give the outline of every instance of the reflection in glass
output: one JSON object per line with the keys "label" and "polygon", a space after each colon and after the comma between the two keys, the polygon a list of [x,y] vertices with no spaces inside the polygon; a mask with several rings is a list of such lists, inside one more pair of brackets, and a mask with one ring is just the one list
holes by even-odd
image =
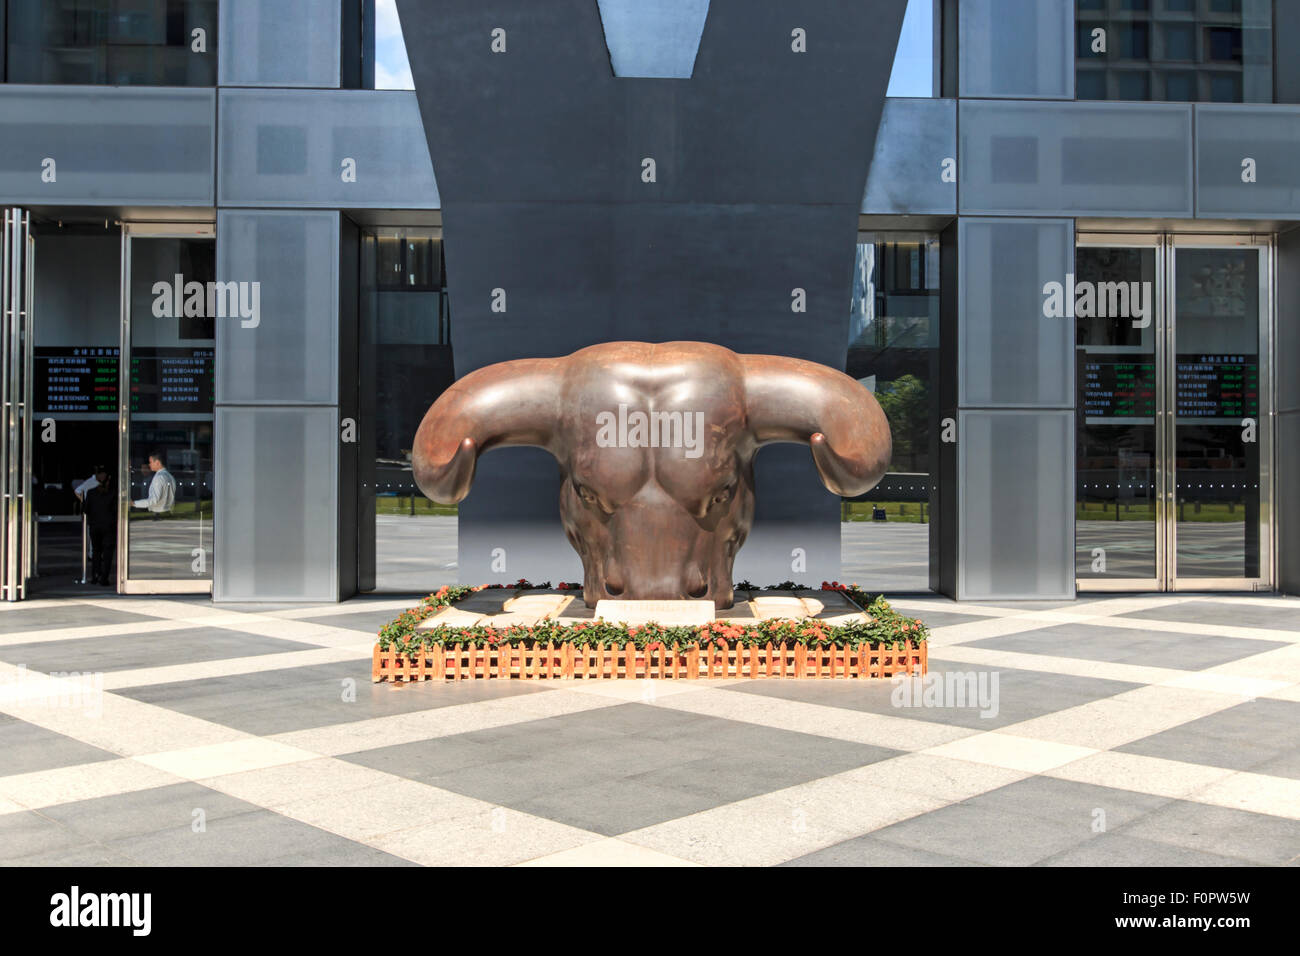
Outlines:
{"label": "reflection in glass", "polygon": [[1179,249],[1175,256],[1176,408],[1175,415],[1177,575],[1181,578],[1251,578],[1260,576],[1260,351],[1259,347],[1260,253],[1253,249]]}
{"label": "reflection in glass", "polygon": [[900,590],[929,589],[929,527],[933,474],[930,451],[932,422],[935,414],[939,335],[939,242],[936,237],[863,236],[858,245],[852,295],[846,372],[872,390],[889,420],[893,439],[893,457],[886,477],[867,496],[843,502],[842,564],[845,578],[873,588]]}
{"label": "reflection in glass", "polygon": [[216,86],[218,0],[9,0],[8,13],[6,80],[10,83],[183,86]]}
{"label": "reflection in glass", "polygon": [[1108,100],[1150,100],[1170,102],[1272,102],[1272,0],[1164,0],[1136,3],[1131,0],[1078,0],[1076,22],[1076,94],[1079,99]]}
{"label": "reflection in glass", "polygon": [[362,237],[360,358],[363,402],[374,401],[373,409],[363,409],[363,417],[376,425],[362,432],[362,589],[428,591],[456,580],[457,507],[434,504],[414,486],[411,468],[412,440],[428,408],[454,380],[448,296],[444,281],[443,243],[435,231],[424,229],[378,229]]}
{"label": "reflection in glass", "polygon": [[[1093,293],[1092,306],[1076,301],[1077,412],[1076,489],[1076,576],[1081,583],[1101,579],[1155,579],[1157,575],[1156,448],[1157,383],[1155,301],[1156,249],[1083,246],[1076,250],[1076,285]],[[1145,305],[1146,315],[1135,317],[1138,296]]]}
{"label": "reflection in glass", "polygon": [[215,274],[215,240],[209,239],[132,237],[130,249],[130,359],[126,493],[133,505],[128,510],[126,576],[133,581],[210,581],[212,577],[213,505],[213,441],[215,361],[214,319],[208,309],[206,289]]}

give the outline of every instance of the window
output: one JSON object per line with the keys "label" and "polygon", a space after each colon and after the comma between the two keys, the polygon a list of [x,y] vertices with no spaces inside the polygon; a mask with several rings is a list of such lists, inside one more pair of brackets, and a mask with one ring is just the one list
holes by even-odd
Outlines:
{"label": "window", "polygon": [[12,0],[8,3],[6,79],[10,83],[53,84],[188,86],[215,86],[217,74],[217,0]]}
{"label": "window", "polygon": [[931,458],[932,423],[937,419],[937,384],[939,353],[939,242],[936,236],[883,233],[859,237],[852,295],[846,372],[873,392],[890,422],[894,450],[888,472],[879,485],[860,498],[842,501],[842,562],[845,580],[857,581],[871,588],[924,591],[929,588],[930,504],[937,476]]}
{"label": "window", "polygon": [[1175,102],[1272,102],[1272,0],[1076,0],[1076,97],[1082,100],[1149,100]]}

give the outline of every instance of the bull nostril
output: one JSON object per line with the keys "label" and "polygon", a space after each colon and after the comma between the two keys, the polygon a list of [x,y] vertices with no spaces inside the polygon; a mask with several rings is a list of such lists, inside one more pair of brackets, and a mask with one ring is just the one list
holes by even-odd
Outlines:
{"label": "bull nostril", "polygon": [[607,580],[605,583],[605,589],[608,594],[614,597],[617,597],[622,594],[624,589],[621,583],[616,582],[612,580]]}
{"label": "bull nostril", "polygon": [[687,589],[687,596],[691,599],[700,599],[704,598],[708,595],[709,585],[706,580],[701,580],[697,583],[693,582],[688,582]]}

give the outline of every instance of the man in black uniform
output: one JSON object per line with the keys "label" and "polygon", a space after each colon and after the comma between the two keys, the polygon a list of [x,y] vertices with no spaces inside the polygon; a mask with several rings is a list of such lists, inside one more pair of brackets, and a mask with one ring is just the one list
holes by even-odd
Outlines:
{"label": "man in black uniform", "polygon": [[118,498],[108,467],[98,464],[95,469],[95,476],[98,484],[84,495],[84,509],[86,514],[92,552],[92,580],[99,585],[107,586],[111,584],[110,575],[114,562],[118,513]]}

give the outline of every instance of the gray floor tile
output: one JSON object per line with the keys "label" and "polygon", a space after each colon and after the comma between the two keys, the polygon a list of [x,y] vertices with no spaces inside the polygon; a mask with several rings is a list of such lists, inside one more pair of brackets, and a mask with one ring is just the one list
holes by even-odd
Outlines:
{"label": "gray floor tile", "polygon": [[32,854],[10,861],[11,866],[50,867],[123,867],[132,865],[132,861],[98,844],[85,844]]}
{"label": "gray floor tile", "polygon": [[202,810],[204,823],[210,828],[214,822],[238,815],[261,810],[257,805],[242,801],[194,783],[180,783],[172,785],[46,807],[41,813],[87,839],[105,844],[135,836],[180,829],[191,830],[196,819],[195,810]]}
{"label": "gray floor tile", "polygon": [[84,604],[71,603],[35,608],[18,607],[0,612],[0,634],[10,635],[25,632],[67,628],[125,624],[149,621],[158,621],[157,617],[133,612],[127,609],[105,608]]}
{"label": "gray floor tile", "polygon": [[494,803],[605,834],[619,833],[832,774],[894,756],[896,751],[636,704],[621,705],[450,737],[349,754],[344,759]]}
{"label": "gray floor tile", "polygon": [[1261,699],[1244,703],[1116,748],[1120,751],[1186,762],[1300,779],[1300,703],[1277,700]]}
{"label": "gray floor tile", "polygon": [[77,672],[105,672],[163,666],[312,649],[315,645],[250,634],[230,629],[209,627],[184,629],[132,635],[117,635],[50,642],[31,642],[0,647],[0,660],[44,673],[56,671]]}
{"label": "gray floor tile", "polygon": [[998,813],[1029,816],[1070,827],[1083,826],[1091,831],[1096,820],[1109,833],[1151,812],[1174,802],[1171,798],[1047,777],[1036,776],[966,799],[965,804]]}
{"label": "gray floor tile", "polygon": [[836,844],[780,864],[785,867],[844,866],[886,867],[939,866],[978,866],[982,864],[946,856],[929,850],[895,844],[879,840],[869,834]]}
{"label": "gray floor tile", "polygon": [[[116,692],[121,695],[254,734],[268,735],[520,695],[547,692],[558,686],[539,681],[476,680],[451,683],[433,681],[405,684],[370,682],[370,660],[354,661],[128,688]],[[356,699],[345,701],[343,680],[351,680]]]}
{"label": "gray floor tile", "polygon": [[513,809],[608,836],[613,836],[712,808],[717,805],[717,800],[701,793],[669,788],[622,778],[603,780],[578,787],[548,791],[510,804]]}
{"label": "gray floor tile", "polygon": [[914,618],[918,618],[931,629],[981,621],[989,619],[987,615],[967,614],[949,610],[923,610],[919,611],[913,608],[899,609],[901,613]]}
{"label": "gray floor tile", "polygon": [[1104,833],[1087,842],[1038,862],[1036,866],[1131,867],[1234,867],[1251,865],[1244,860],[1116,833]]}
{"label": "gray floor tile", "polygon": [[[401,611],[390,609],[362,610],[355,613],[326,615],[298,619],[305,622],[355,630],[376,635],[380,628],[394,620]],[[418,600],[412,600],[412,606],[419,604]]]}
{"label": "gray floor tile", "polygon": [[[975,689],[965,697],[968,706],[949,706],[925,706],[925,698],[915,699],[912,706],[894,706],[896,684],[889,680],[758,680],[722,687],[725,691],[753,694],[847,709],[934,722],[987,731],[1112,696],[1142,686],[1132,683],[1008,668],[991,668],[930,658],[930,672],[936,679],[945,674],[976,675],[973,683],[963,677],[965,687]],[[986,717],[977,703],[980,686],[991,696],[994,686],[991,674],[997,673],[996,713]]]}
{"label": "gray floor tile", "polygon": [[30,723],[0,714],[0,774],[5,776],[42,771],[117,758],[118,755]]}
{"label": "gray floor tile", "polygon": [[362,844],[344,840],[343,844],[332,843],[322,848],[263,861],[256,865],[267,866],[310,867],[368,867],[379,866],[402,867],[418,867],[415,863]]}
{"label": "gray floor tile", "polygon": [[1194,600],[1160,607],[1129,612],[1121,616],[1126,618],[1178,623],[1189,623],[1243,627],[1257,627],[1276,630],[1300,631],[1300,599],[1288,608],[1262,606],[1228,601]]}
{"label": "gray floor tile", "polygon": [[994,637],[968,642],[966,646],[1109,662],[1173,668],[1185,670],[1201,670],[1288,645],[1283,643],[1253,639],[1140,631],[1081,624],[1061,624],[1026,632]]}
{"label": "gray floor tile", "polygon": [[67,827],[35,811],[23,811],[0,815],[0,862],[7,865],[32,855],[74,851],[85,847],[88,841]]}
{"label": "gray floor tile", "polygon": [[1286,864],[1300,857],[1300,821],[1286,819],[1234,809],[1179,801],[1142,817],[1115,832],[1126,837],[1134,837],[1168,844],[1200,852],[1243,859],[1256,864],[1271,865]]}
{"label": "gray floor tile", "polygon": [[236,866],[253,865],[299,854],[327,853],[352,847],[354,842],[264,809],[216,819],[208,818],[206,832],[194,833],[189,824],[113,841],[106,844],[108,850],[125,856],[136,864],[151,866]]}
{"label": "gray floor tile", "polygon": [[884,842],[988,865],[1024,867],[1077,846],[1094,837],[1087,820],[1065,823],[981,808],[967,803],[953,805],[874,831],[872,836]]}

